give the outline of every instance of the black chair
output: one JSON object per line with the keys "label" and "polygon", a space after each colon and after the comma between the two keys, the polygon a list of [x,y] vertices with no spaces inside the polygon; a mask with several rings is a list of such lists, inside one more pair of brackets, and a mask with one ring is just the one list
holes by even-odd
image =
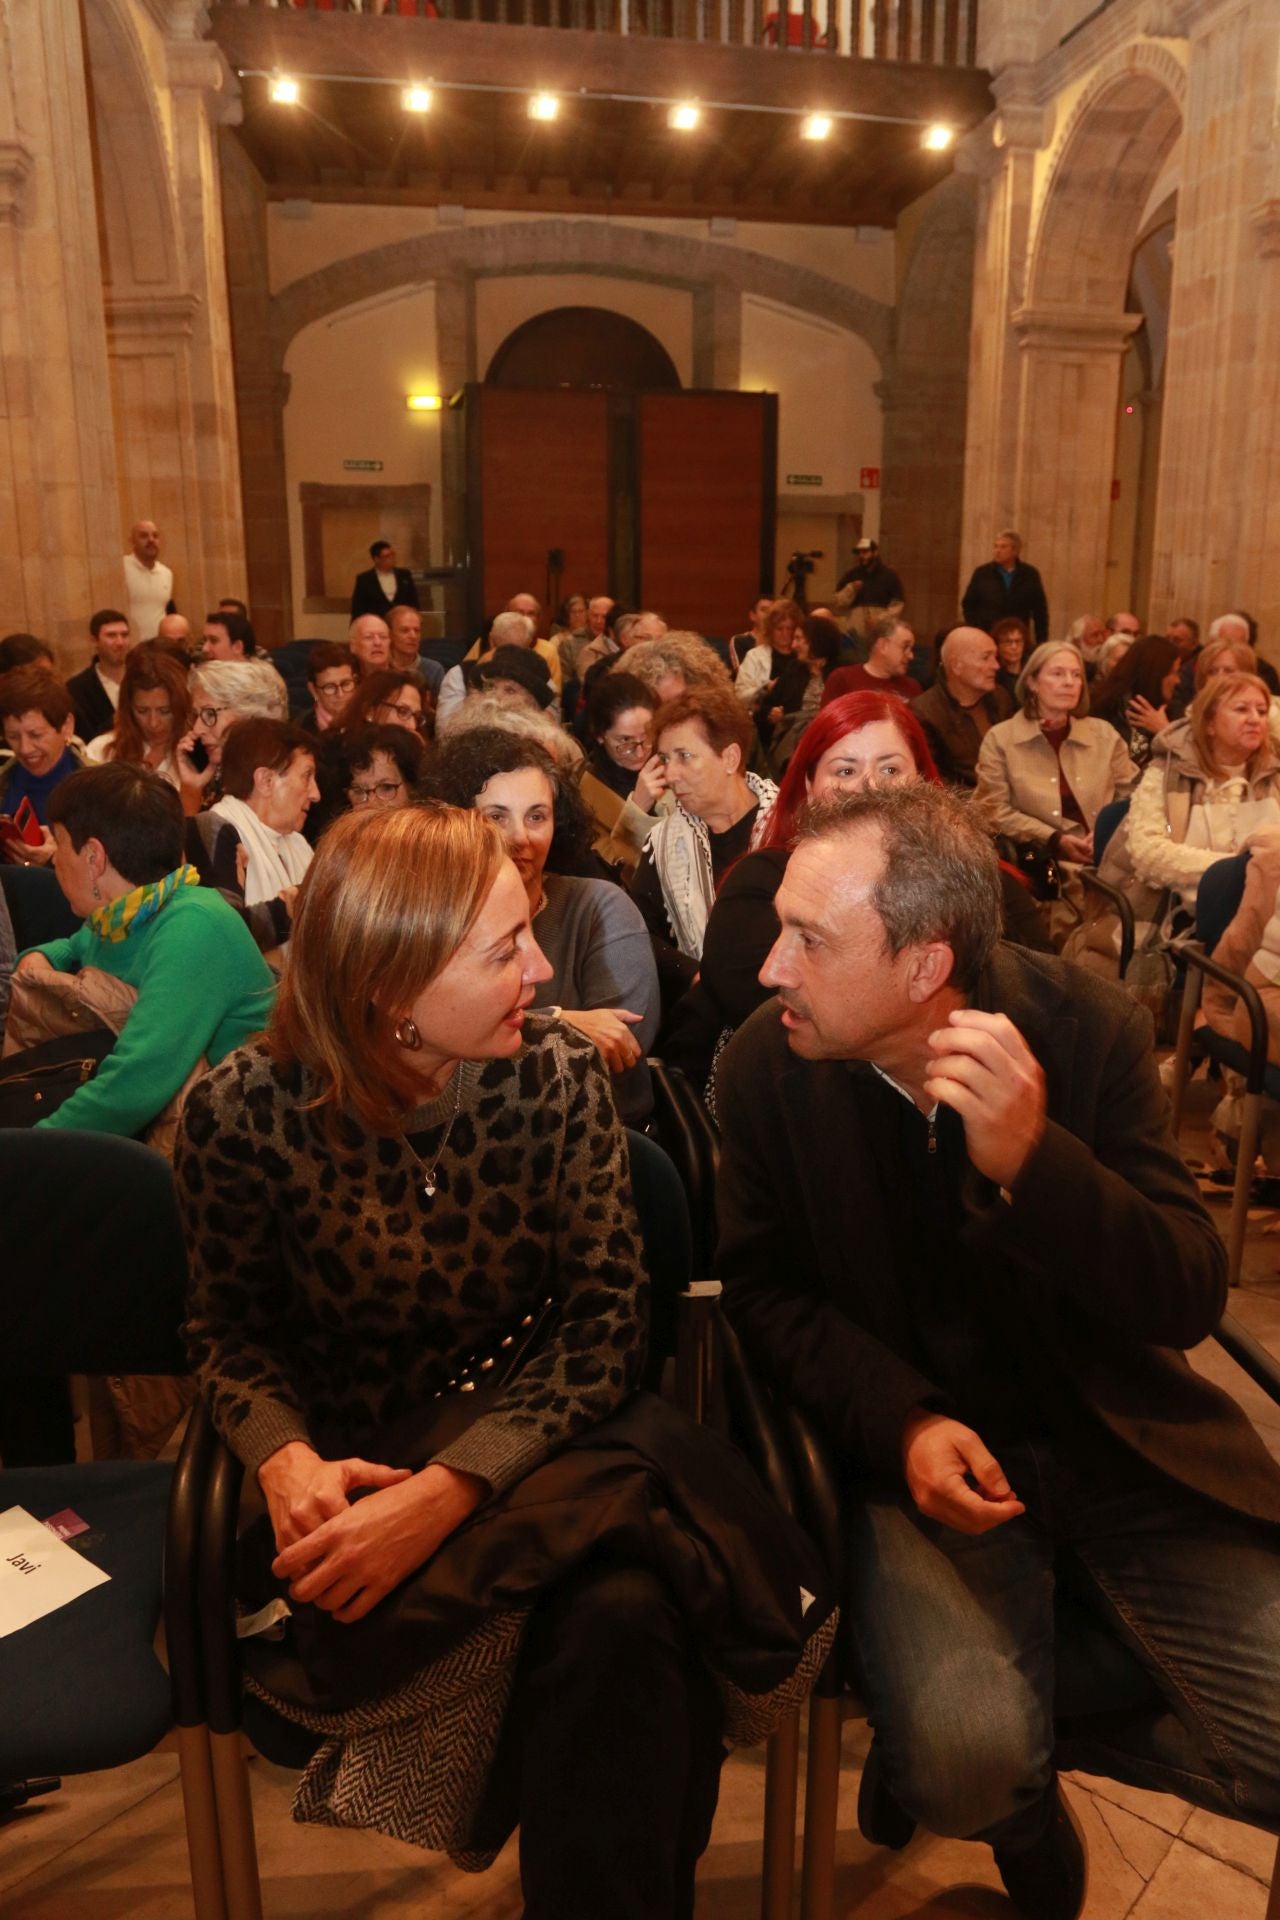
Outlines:
{"label": "black chair", "polygon": [[17,951],[69,936],[78,931],[82,923],[69,906],[51,867],[24,867],[0,864],[0,886],[13,928]]}
{"label": "black chair", "polygon": [[1081,881],[1086,890],[1095,892],[1106,899],[1116,911],[1120,927],[1119,978],[1124,981],[1134,951],[1136,930],[1133,908],[1126,896],[1117,888],[1099,877],[1098,871],[1109,842],[1127,816],[1130,800],[1126,799],[1109,802],[1099,810],[1093,830],[1094,866],[1081,870]]}
{"label": "black chair", "polygon": [[[197,1920],[223,1920],[221,1873],[198,1654],[194,1580],[200,1492],[210,1453],[207,1437],[189,1430],[178,1464],[63,1459],[50,1464],[0,1467],[0,1509],[19,1505],[40,1520],[69,1508],[90,1524],[78,1550],[110,1576],[108,1582],[0,1642],[0,1785],[121,1765],[148,1753],[176,1725]],[[179,1328],[185,1306],[186,1264],[170,1167],[163,1158],[135,1142],[86,1132],[0,1131],[0,1215],[8,1257],[0,1290],[0,1399],[10,1420],[16,1392],[31,1381],[74,1373],[176,1374],[186,1370]],[[164,1568],[163,1604],[169,1675],[154,1655],[153,1641],[162,1610],[162,1555]]]}
{"label": "black chair", "polygon": [[[846,1554],[841,1517],[840,1475],[823,1438],[802,1410],[767,1389],[751,1372],[735,1334],[714,1300],[703,1296],[684,1304],[682,1338],[719,1349],[718,1360],[702,1369],[719,1374],[730,1419],[729,1432],[784,1509],[803,1525],[821,1551],[838,1589],[845,1576]],[[844,1627],[810,1700],[804,1818],[801,1920],[833,1920],[835,1894],[835,1858],[842,1726],[846,1717],[864,1711],[849,1677],[853,1666]],[[1163,1698],[1141,1664],[1080,1605],[1067,1595],[1060,1599],[1055,1649],[1057,1719],[1079,1735],[1092,1715],[1161,1707]],[[784,1749],[771,1749],[766,1801],[762,1920],[788,1920],[792,1904],[796,1786],[794,1761]],[[1215,1336],[1225,1352],[1279,1405],[1280,1366],[1237,1322],[1225,1315]],[[1280,1849],[1278,1853],[1267,1920],[1280,1920]]]}
{"label": "black chair", "polygon": [[694,1264],[698,1277],[713,1271],[716,1244],[715,1184],[719,1160],[719,1136],[693,1084],[681,1070],[652,1057],[648,1060],[654,1096],[653,1134],[675,1164],[687,1196],[692,1225]]}
{"label": "black chair", "polygon": [[[251,1797],[242,1744],[246,1737],[264,1757],[285,1768],[302,1769],[319,1743],[317,1738],[242,1690],[242,1659],[274,1690],[288,1695],[297,1664],[268,1642],[238,1643],[235,1631],[235,1555],[243,1477],[242,1465],[214,1432],[205,1405],[198,1401],[190,1421],[206,1462],[198,1569],[201,1671],[206,1705],[227,1920],[261,1920],[262,1910]],[[634,1194],[653,1292],[655,1337],[651,1337],[650,1372],[662,1363],[661,1328],[669,1324],[668,1345],[673,1345],[677,1301],[687,1286],[691,1264],[688,1209],[679,1175],[665,1152],[652,1139],[627,1131]]]}
{"label": "black chair", "polygon": [[[1220,965],[1211,957],[1242,901],[1249,857],[1247,851],[1218,861],[1203,874],[1197,890],[1194,935],[1172,943],[1171,950],[1185,969],[1171,1095],[1175,1135],[1180,1128],[1192,1058],[1206,1058],[1242,1074],[1246,1084],[1227,1238],[1229,1283],[1234,1287],[1240,1282],[1249,1201],[1264,1097],[1280,1100],[1280,1070],[1267,1064],[1268,1029],[1260,997],[1252,984]],[[1211,978],[1238,995],[1250,1021],[1250,1042],[1248,1047],[1196,1022],[1205,978]]]}

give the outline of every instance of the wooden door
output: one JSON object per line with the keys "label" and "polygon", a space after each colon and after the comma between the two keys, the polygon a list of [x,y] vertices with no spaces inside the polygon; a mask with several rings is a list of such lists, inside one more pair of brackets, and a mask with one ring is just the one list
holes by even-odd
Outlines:
{"label": "wooden door", "polygon": [[777,415],[776,395],[720,392],[646,393],[638,396],[639,596],[642,606],[662,612],[669,626],[724,637],[744,627],[748,611],[760,593],[773,588]]}
{"label": "wooden door", "polygon": [[497,389],[477,386],[467,392],[468,512],[472,617],[496,614],[517,591],[545,596],[549,551],[560,548],[564,555],[561,594],[606,592],[610,576],[609,436],[607,396],[599,391]]}

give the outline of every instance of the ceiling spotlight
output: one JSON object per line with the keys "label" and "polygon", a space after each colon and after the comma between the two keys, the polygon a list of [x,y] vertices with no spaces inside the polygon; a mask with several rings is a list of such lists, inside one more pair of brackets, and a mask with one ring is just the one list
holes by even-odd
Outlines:
{"label": "ceiling spotlight", "polygon": [[271,82],[270,97],[273,102],[284,104],[296,104],[300,96],[298,81],[287,77],[278,77]]}
{"label": "ceiling spotlight", "polygon": [[528,114],[531,119],[546,122],[557,120],[560,106],[559,96],[548,93],[540,93],[530,97],[528,104]]}
{"label": "ceiling spotlight", "polygon": [[947,150],[954,140],[954,129],[941,123],[934,123],[928,127],[925,133],[923,143],[927,150],[939,152]]}
{"label": "ceiling spotlight", "polygon": [[411,86],[402,93],[402,104],[405,111],[414,113],[423,114],[430,112],[433,102],[433,97],[430,89],[418,86]]}
{"label": "ceiling spotlight", "polygon": [[823,141],[829,137],[833,129],[833,120],[829,115],[818,113],[807,115],[802,124],[802,136],[809,141]]}
{"label": "ceiling spotlight", "polygon": [[443,407],[443,399],[440,394],[428,392],[415,392],[406,395],[406,406],[409,411],[420,412],[440,412]]}
{"label": "ceiling spotlight", "polygon": [[701,110],[695,102],[685,101],[669,107],[667,119],[669,128],[680,131],[691,131],[696,129],[700,122]]}

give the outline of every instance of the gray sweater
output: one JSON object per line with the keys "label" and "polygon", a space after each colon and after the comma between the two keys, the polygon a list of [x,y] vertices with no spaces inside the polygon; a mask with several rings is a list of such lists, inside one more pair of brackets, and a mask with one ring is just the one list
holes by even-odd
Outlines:
{"label": "gray sweater", "polygon": [[[537,987],[535,1007],[558,1005],[573,1010],[623,1009],[643,1015],[633,1030],[645,1055],[651,1050],[660,1019],[659,985],[650,937],[639,910],[624,891],[611,881],[544,875],[544,902],[533,922],[535,938],[554,970],[553,978]],[[612,1079],[615,1101],[626,1125],[642,1124],[652,1111],[652,1092],[648,1067],[643,1063]]]}

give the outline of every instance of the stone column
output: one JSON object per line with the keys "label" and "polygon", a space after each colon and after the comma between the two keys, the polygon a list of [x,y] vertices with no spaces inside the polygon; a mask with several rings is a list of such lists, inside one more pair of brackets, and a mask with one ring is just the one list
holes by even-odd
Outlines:
{"label": "stone column", "polygon": [[1016,310],[1011,321],[1021,351],[1017,462],[1012,521],[1022,535],[1025,555],[1043,574],[1054,634],[1063,632],[1076,610],[1103,607],[1121,362],[1131,336],[1143,320],[1140,314],[1111,315],[1086,307],[1042,307]]}
{"label": "stone column", "polygon": [[720,277],[694,289],[693,296],[693,385],[697,388],[736,391],[741,385],[742,323],[742,297],[739,289]]}
{"label": "stone column", "polygon": [[1242,604],[1263,621],[1263,646],[1280,659],[1280,213],[1280,151],[1277,112],[1280,101],[1280,10],[1241,0],[1196,7],[1189,22],[1189,63],[1166,370],[1163,438],[1153,562],[1152,621],[1185,611],[1205,619]]}
{"label": "stone column", "polygon": [[79,9],[63,0],[24,0],[23,6],[0,8],[0,529],[0,600],[7,623],[38,632],[54,644],[69,669],[83,664],[85,623],[93,607],[119,601],[123,588],[101,270]]}
{"label": "stone column", "polygon": [[236,409],[226,257],[216,123],[239,117],[239,99],[228,90],[232,84],[225,60],[212,42],[190,38],[170,40],[166,47],[172,106],[172,145],[179,228],[184,244],[184,286],[192,302],[191,319],[183,354],[195,429],[193,440],[198,497],[197,538],[191,543],[199,557],[200,577],[193,607],[184,593],[184,610],[198,619],[221,595],[232,594],[248,598]]}
{"label": "stone column", "polygon": [[[451,396],[477,378],[476,343],[475,276],[463,270],[438,276],[435,286],[437,378],[447,406],[441,421],[441,520],[444,548],[442,565],[466,566],[468,558],[466,499],[466,428],[464,410],[447,405]],[[465,580],[445,586],[445,631],[453,635],[467,631],[467,592]]]}

